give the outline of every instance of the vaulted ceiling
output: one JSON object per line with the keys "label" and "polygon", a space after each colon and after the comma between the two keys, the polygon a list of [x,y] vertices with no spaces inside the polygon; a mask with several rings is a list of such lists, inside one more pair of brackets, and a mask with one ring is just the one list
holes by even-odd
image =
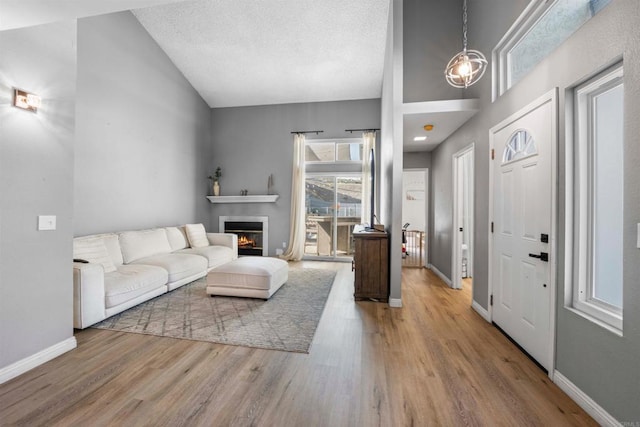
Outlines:
{"label": "vaulted ceiling", "polygon": [[[378,98],[381,94],[390,0],[271,0],[267,1],[245,0],[0,0],[0,30],[5,30],[126,10],[130,10],[211,108]],[[458,105],[463,99],[419,105],[410,105],[404,113],[404,151],[430,151],[476,112],[475,105]],[[435,123],[436,127],[426,142],[414,142],[413,137],[425,134],[422,128],[425,123]],[[446,84],[442,77],[436,84]],[[457,11],[458,3],[449,7]]]}

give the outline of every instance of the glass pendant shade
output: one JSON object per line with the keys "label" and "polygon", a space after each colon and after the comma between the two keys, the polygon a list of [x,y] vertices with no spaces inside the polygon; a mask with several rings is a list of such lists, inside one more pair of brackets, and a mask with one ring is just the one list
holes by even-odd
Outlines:
{"label": "glass pendant shade", "polygon": [[465,49],[454,56],[449,62],[444,73],[449,84],[455,87],[462,88],[466,88],[479,81],[485,72],[487,67],[487,61],[483,54],[476,50],[467,50]]}

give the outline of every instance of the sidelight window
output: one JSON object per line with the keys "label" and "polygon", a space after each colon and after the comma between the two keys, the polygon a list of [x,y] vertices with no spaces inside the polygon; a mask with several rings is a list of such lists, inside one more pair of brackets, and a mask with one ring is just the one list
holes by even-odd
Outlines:
{"label": "sidelight window", "polygon": [[574,261],[566,266],[573,270],[571,304],[573,308],[588,317],[621,331],[623,315],[623,287],[624,187],[624,97],[623,66],[619,64],[574,89],[574,130],[573,147],[568,147],[568,152],[573,154],[573,218],[567,229],[573,231],[573,250],[568,252]]}

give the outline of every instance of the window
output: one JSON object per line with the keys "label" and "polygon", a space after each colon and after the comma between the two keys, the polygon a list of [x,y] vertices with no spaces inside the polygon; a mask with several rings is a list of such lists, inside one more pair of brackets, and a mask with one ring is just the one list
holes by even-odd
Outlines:
{"label": "window", "polygon": [[362,173],[363,140],[357,138],[338,140],[317,140],[307,141],[305,148],[305,211],[306,233],[304,257],[318,257],[334,259],[349,257],[353,254],[352,232],[355,225],[361,223],[362,194],[363,190]]}
{"label": "window", "polygon": [[572,148],[574,168],[573,177],[573,218],[567,229],[573,229],[573,247],[570,253],[572,260],[566,267],[573,270],[572,306],[581,313],[621,331],[623,314],[623,241],[624,139],[623,130],[624,104],[623,67],[619,64],[574,89],[574,107],[575,135]]}
{"label": "window", "polygon": [[493,51],[493,62],[494,100],[503,93],[514,85],[547,56],[559,46],[587,21],[612,0],[532,0],[529,5],[501,40]]}
{"label": "window", "polygon": [[502,164],[532,156],[537,154],[537,149],[533,138],[530,133],[525,130],[521,129],[513,133],[505,147],[503,154]]}
{"label": "window", "polygon": [[305,163],[312,163],[355,162],[362,162],[362,155],[363,145],[361,139],[345,139],[347,140],[325,141],[326,140],[319,141],[307,142],[305,148]]}

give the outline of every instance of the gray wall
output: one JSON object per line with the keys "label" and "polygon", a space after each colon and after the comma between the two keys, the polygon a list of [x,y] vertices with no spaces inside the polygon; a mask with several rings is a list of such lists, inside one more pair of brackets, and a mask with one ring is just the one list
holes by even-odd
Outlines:
{"label": "gray wall", "polygon": [[406,169],[427,168],[431,168],[431,152],[403,152],[403,168]]}
{"label": "gray wall", "polygon": [[78,20],[78,86],[76,132],[74,234],[78,235],[207,221],[209,209],[205,196],[208,188],[210,142],[210,109],[130,12],[122,12]]}
{"label": "gray wall", "polygon": [[[484,307],[488,306],[487,278],[489,165],[489,128],[554,87],[559,87],[559,122],[558,263],[556,369],[620,421],[640,421],[640,370],[637,365],[640,360],[640,252],[635,246],[636,223],[640,221],[640,172],[640,123],[636,120],[640,113],[640,50],[640,33],[637,28],[640,12],[637,0],[613,0],[611,4],[585,25],[522,80],[494,103],[490,101],[490,77],[486,76],[478,85],[470,88],[467,95],[481,98],[481,112],[432,153],[432,183],[435,199],[435,235],[431,261],[446,274],[450,274],[451,234],[451,155],[471,142],[476,142],[475,171],[476,190],[475,213],[475,264],[473,298]],[[565,122],[566,91],[574,85],[623,56],[625,68],[625,175],[624,306],[624,337],[619,337],[564,308],[564,275]],[[470,13],[469,21],[476,23],[470,33],[472,45],[488,54],[525,6],[527,1],[507,2],[496,0],[472,0],[470,6],[482,4]]]}
{"label": "gray wall", "polygon": [[[0,32],[0,51],[3,57],[0,66],[0,231],[0,369],[73,337],[72,316],[73,312],[71,255],[72,249],[73,159],[76,77],[76,57],[75,52],[76,26],[74,20],[53,24]],[[42,96],[42,106],[36,114],[11,107],[14,86]],[[37,231],[37,215],[57,215],[57,231]]]}
{"label": "gray wall", "polygon": [[403,99],[404,103],[454,99],[463,98],[463,90],[447,85],[443,70],[451,58],[462,49],[462,0],[404,0],[403,27],[404,42],[403,73]]}
{"label": "gray wall", "polygon": [[261,215],[269,217],[269,255],[275,255],[275,248],[282,248],[282,242],[289,242],[293,138],[291,131],[324,130],[320,135],[308,134],[307,139],[315,139],[361,137],[361,133],[347,133],[344,129],[380,128],[380,99],[365,100],[224,108],[211,109],[212,137],[212,155],[206,169],[210,175],[219,165],[222,169],[221,195],[239,195],[242,189],[247,189],[249,194],[267,194],[267,177],[273,173],[274,181],[273,193],[280,196],[276,203],[215,204],[211,206],[209,230],[218,231],[218,217],[226,215]]}

